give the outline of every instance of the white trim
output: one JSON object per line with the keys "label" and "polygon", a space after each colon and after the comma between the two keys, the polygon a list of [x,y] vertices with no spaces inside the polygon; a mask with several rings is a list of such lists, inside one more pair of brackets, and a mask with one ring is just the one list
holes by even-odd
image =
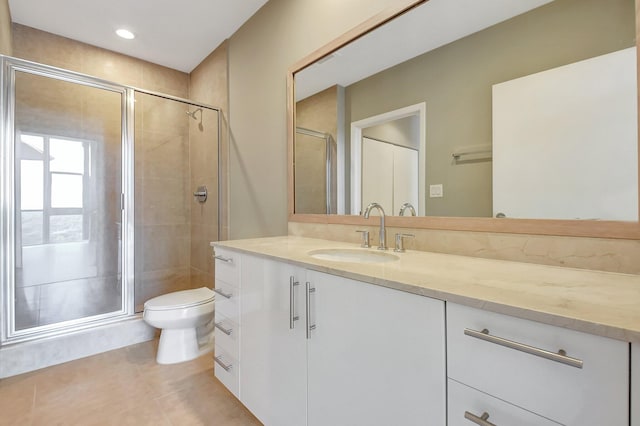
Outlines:
{"label": "white trim", "polygon": [[361,183],[362,173],[361,169],[362,149],[362,130],[366,128],[386,123],[387,122],[413,116],[419,117],[419,203],[417,207],[417,215],[425,215],[426,211],[425,195],[426,175],[426,102],[412,105],[360,120],[351,123],[351,214],[358,214],[361,210]]}

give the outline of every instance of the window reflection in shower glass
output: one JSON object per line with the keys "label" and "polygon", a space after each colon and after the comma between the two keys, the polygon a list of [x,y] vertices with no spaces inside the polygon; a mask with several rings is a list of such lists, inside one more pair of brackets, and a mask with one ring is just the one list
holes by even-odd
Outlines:
{"label": "window reflection in shower glass", "polygon": [[51,173],[50,179],[51,183],[51,208],[83,208],[83,176],[70,174]]}
{"label": "window reflection in shower glass", "polygon": [[15,324],[16,331],[114,313],[121,312],[124,287],[121,283],[119,226],[122,214],[119,201],[121,191],[121,93],[18,71],[15,80],[16,225]]}
{"label": "window reflection in shower glass", "polygon": [[24,211],[23,209],[21,216],[21,226],[22,246],[28,246],[43,244],[43,211]]}
{"label": "window reflection in shower glass", "polygon": [[84,173],[84,161],[85,152],[84,143],[80,141],[68,140],[51,138],[49,142],[50,144],[49,150],[50,152],[50,170],[53,172],[63,172],[80,174]]}
{"label": "window reflection in shower glass", "polygon": [[81,241],[83,240],[83,215],[57,215],[49,217],[49,241],[52,243],[59,243]]}

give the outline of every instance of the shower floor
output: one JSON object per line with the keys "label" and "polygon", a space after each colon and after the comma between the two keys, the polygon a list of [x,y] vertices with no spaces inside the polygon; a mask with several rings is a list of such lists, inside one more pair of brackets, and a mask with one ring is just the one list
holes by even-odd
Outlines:
{"label": "shower floor", "polygon": [[95,250],[89,247],[89,242],[73,243],[51,244],[23,247],[21,255],[22,259],[22,268],[16,268],[15,305],[15,320],[16,330],[22,330],[121,310],[121,298],[120,283],[117,276],[99,278],[96,265]]}
{"label": "shower floor", "polygon": [[84,279],[23,287],[16,286],[15,293],[16,330],[19,330],[61,322],[121,310],[121,297],[118,280],[115,276],[111,279]]}

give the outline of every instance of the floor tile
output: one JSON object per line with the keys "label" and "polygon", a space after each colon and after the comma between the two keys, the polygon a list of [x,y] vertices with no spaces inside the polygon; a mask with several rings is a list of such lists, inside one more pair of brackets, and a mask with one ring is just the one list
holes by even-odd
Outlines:
{"label": "floor tile", "polygon": [[170,365],[158,365],[155,360],[158,339],[13,377],[0,380],[0,425],[39,426],[66,425],[91,426],[113,425],[123,426],[130,425],[177,426],[200,425],[231,426],[260,425],[259,421],[214,377],[212,355],[208,354],[192,361]]}

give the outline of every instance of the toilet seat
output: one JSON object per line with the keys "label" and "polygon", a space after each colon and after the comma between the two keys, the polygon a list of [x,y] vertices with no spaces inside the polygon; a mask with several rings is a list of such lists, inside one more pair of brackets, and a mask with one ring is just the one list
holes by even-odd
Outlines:
{"label": "toilet seat", "polygon": [[214,292],[210,289],[206,287],[200,287],[202,288],[179,291],[155,297],[149,300],[144,303],[144,310],[160,311],[167,310],[181,309],[193,307],[209,303],[214,301]]}

